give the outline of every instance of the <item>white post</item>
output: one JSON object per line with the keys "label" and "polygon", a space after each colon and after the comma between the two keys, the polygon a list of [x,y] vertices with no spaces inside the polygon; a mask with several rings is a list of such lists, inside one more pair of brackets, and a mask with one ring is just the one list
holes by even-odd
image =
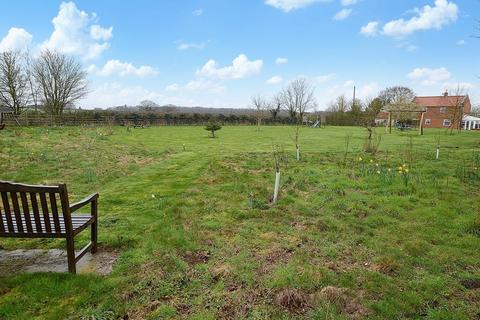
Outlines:
{"label": "white post", "polygon": [[470,132],[471,129],[472,121],[467,122],[469,123],[468,129]]}
{"label": "white post", "polygon": [[300,161],[300,151],[298,146],[296,149],[296,155],[297,161]]}
{"label": "white post", "polygon": [[464,130],[467,130],[467,122],[465,119],[464,124]]}
{"label": "white post", "polygon": [[279,189],[280,183],[281,172],[277,171],[275,177],[275,186],[274,190],[273,203],[276,203],[278,198]]}
{"label": "white post", "polygon": [[438,146],[437,148],[436,153],[436,157],[437,161],[439,158],[439,154],[440,150]]}

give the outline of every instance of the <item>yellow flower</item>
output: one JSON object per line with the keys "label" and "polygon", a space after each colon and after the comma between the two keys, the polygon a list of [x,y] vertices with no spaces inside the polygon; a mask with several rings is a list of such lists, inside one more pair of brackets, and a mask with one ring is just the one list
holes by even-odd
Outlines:
{"label": "yellow flower", "polygon": [[388,172],[391,172],[392,171],[389,167],[388,170]]}
{"label": "yellow flower", "polygon": [[371,158],[370,163],[373,163],[373,159],[372,160]]}
{"label": "yellow flower", "polygon": [[362,161],[363,160],[361,156],[360,158],[359,156],[358,161]]}
{"label": "yellow flower", "polygon": [[377,162],[376,164],[377,168],[379,165]]}
{"label": "yellow flower", "polygon": [[401,171],[403,170],[403,167],[399,166],[401,167],[398,167],[398,170]]}
{"label": "yellow flower", "polygon": [[405,164],[403,164],[403,167],[407,167],[407,165]]}
{"label": "yellow flower", "polygon": [[408,173],[410,171],[407,169],[405,169],[405,172]]}
{"label": "yellow flower", "polygon": [[403,174],[403,171],[399,171],[399,174]]}
{"label": "yellow flower", "polygon": [[377,172],[377,174],[380,174],[381,173],[378,169]]}

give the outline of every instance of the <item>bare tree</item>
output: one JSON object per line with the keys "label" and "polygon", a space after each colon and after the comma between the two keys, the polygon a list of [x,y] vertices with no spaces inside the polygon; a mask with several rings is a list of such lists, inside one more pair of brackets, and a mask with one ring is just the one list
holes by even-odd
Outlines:
{"label": "bare tree", "polygon": [[447,111],[450,121],[450,125],[447,130],[449,130],[451,135],[456,128],[460,133],[461,129],[462,121],[464,113],[464,107],[466,98],[465,89],[459,86],[458,86],[453,96],[448,96],[448,92],[445,92],[445,96],[448,98],[448,102]]}
{"label": "bare tree", "polygon": [[30,102],[33,103],[36,112],[38,109],[38,98],[40,94],[40,87],[36,81],[35,81],[32,70],[32,64],[33,66],[32,58],[29,51],[28,52],[28,48],[24,55],[25,67],[26,75],[30,91],[30,95],[31,99]]}
{"label": "bare tree", "polygon": [[160,106],[152,100],[142,100],[140,103],[140,108],[139,106],[140,111],[149,112],[153,111],[155,107],[156,108]]}
{"label": "bare tree", "polygon": [[28,103],[29,97],[27,77],[24,64],[23,63],[21,53],[16,51],[6,51],[1,53],[0,54],[0,103],[10,108],[15,115],[20,114]]}
{"label": "bare tree", "polygon": [[302,123],[305,112],[309,109],[313,108],[317,105],[314,94],[314,88],[312,84],[308,82],[308,80],[304,78],[300,78],[295,80],[291,82],[289,86],[283,89],[281,93],[282,105],[286,110],[289,114],[290,118],[298,124]]}
{"label": "bare tree", "polygon": [[363,125],[368,133],[366,142],[364,146],[364,151],[370,153],[375,154],[377,151],[381,140],[381,136],[376,134],[375,129],[374,129],[376,125],[375,120],[378,114],[382,110],[383,104],[382,99],[378,97],[374,99],[367,98],[365,101],[365,109],[362,121]]}
{"label": "bare tree", "polygon": [[392,86],[394,87],[389,87],[380,92],[379,97],[381,100],[384,107],[390,104],[399,104],[412,103],[414,100],[416,95],[413,90],[407,87],[399,86]]}
{"label": "bare tree", "polygon": [[295,146],[297,160],[300,160],[300,150],[299,139],[300,128],[303,123],[304,116],[307,110],[315,108],[317,105],[315,98],[313,85],[305,78],[301,78],[293,81],[285,88],[280,93],[281,104],[288,113],[295,126],[294,136],[293,139]]}
{"label": "bare tree", "polygon": [[273,120],[275,120],[280,113],[282,106],[283,103],[282,96],[281,92],[280,92],[273,97],[272,101],[268,103],[268,108],[272,116]]}
{"label": "bare tree", "polygon": [[346,98],[345,95],[341,95],[334,101],[336,102],[332,102],[327,110],[328,112],[337,113],[343,113],[347,112],[348,108],[348,103]]}
{"label": "bare tree", "polygon": [[267,107],[267,103],[265,99],[262,95],[259,94],[254,96],[251,99],[252,104],[255,108],[255,115],[257,119],[257,130],[259,131],[260,129],[261,123],[264,116],[264,113]]}
{"label": "bare tree", "polygon": [[33,76],[40,87],[43,102],[46,112],[55,115],[61,115],[67,105],[73,104],[84,97],[88,94],[88,86],[86,78],[87,74],[82,68],[81,63],[75,58],[56,51],[44,50],[35,62],[33,66]]}

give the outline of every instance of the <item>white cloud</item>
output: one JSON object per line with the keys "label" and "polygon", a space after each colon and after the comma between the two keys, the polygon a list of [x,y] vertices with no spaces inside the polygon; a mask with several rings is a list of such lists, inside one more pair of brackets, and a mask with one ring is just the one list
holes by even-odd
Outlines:
{"label": "white cloud", "polygon": [[408,51],[409,52],[413,52],[417,50],[418,49],[417,46],[414,45],[410,43],[406,42],[401,42],[403,43],[399,43],[395,46],[398,48],[402,48]]}
{"label": "white cloud", "polygon": [[91,109],[97,107],[103,108],[122,105],[136,105],[143,100],[149,100],[158,101],[164,97],[161,93],[149,90],[141,86],[125,86],[117,82],[113,82],[111,83],[106,83],[94,87],[93,89],[85,99],[79,103],[80,107]]}
{"label": "white cloud", "polygon": [[321,83],[325,83],[334,80],[336,78],[336,74],[334,73],[330,73],[332,74],[329,74],[317,76],[314,78],[317,82]]}
{"label": "white cloud", "polygon": [[280,76],[274,76],[270,78],[266,81],[266,84],[270,85],[274,85],[279,84],[282,82],[283,82],[283,78]]}
{"label": "white cloud", "polygon": [[203,15],[203,9],[200,8],[195,10],[192,12],[192,15],[196,16],[200,16]]}
{"label": "white cloud", "polygon": [[455,43],[459,46],[462,46],[466,44],[466,41],[462,39],[460,40],[456,42],[458,43]]}
{"label": "white cloud", "polygon": [[54,26],[54,30],[49,39],[44,42],[40,47],[45,48],[55,49],[68,54],[75,54],[80,55],[84,60],[93,59],[99,57],[103,52],[109,48],[109,43],[105,42],[112,37],[112,27],[108,28],[104,28],[96,24],[97,17],[95,13],[89,14],[84,11],[79,10],[74,2],[62,2],[57,16],[53,18],[52,22]]}
{"label": "white cloud", "polygon": [[287,58],[279,57],[275,60],[275,63],[278,65],[287,64],[289,60]]}
{"label": "white cloud", "polygon": [[214,94],[222,92],[226,89],[224,86],[218,83],[209,80],[201,79],[196,79],[198,80],[193,80],[182,86],[176,83],[169,85],[165,88],[166,91],[175,92],[181,91],[198,92],[205,92]]}
{"label": "white cloud", "polygon": [[375,37],[378,33],[379,22],[375,21],[371,21],[373,22],[370,22],[366,25],[362,27],[360,33],[365,36],[370,37]]}
{"label": "white cloud", "polygon": [[455,92],[459,90],[464,92],[465,93],[473,89],[475,89],[476,86],[474,84],[467,82],[446,82],[442,84],[442,87],[447,90],[451,94],[455,94]]}
{"label": "white cloud", "polygon": [[98,68],[92,64],[87,70],[100,76],[110,76],[115,75],[126,76],[131,75],[136,76],[142,78],[144,77],[157,75],[158,73],[153,67],[144,65],[136,67],[130,63],[119,61],[121,60],[110,60],[105,63],[104,67]]}
{"label": "white cloud", "polygon": [[414,9],[417,15],[407,20],[402,18],[400,19],[391,21],[385,24],[383,28],[383,33],[388,36],[397,37],[401,37],[409,35],[417,31],[435,29],[440,30],[445,25],[455,22],[458,18],[459,10],[456,4],[447,0],[435,0],[434,6],[426,5],[421,9]]}
{"label": "white cloud", "polygon": [[341,0],[342,7],[343,6],[349,6],[354,5],[359,1],[357,0]]}
{"label": "white cloud", "polygon": [[265,0],[265,4],[269,5],[273,7],[284,11],[285,12],[290,12],[290,11],[306,7],[313,4],[317,2],[328,2],[331,0]]}
{"label": "white cloud", "polygon": [[95,40],[102,40],[106,41],[110,39],[112,37],[113,33],[113,27],[108,28],[104,28],[98,25],[92,25],[90,29],[90,33],[91,37]]}
{"label": "white cloud", "polygon": [[419,81],[422,85],[429,86],[437,84],[442,81],[450,80],[452,74],[444,67],[435,69],[427,68],[416,68],[406,76],[411,79],[415,81]]}
{"label": "white cloud", "polygon": [[347,9],[345,8],[337,12],[333,18],[334,20],[339,21],[344,20],[350,16],[353,10],[351,9]]}
{"label": "white cloud", "polygon": [[11,50],[15,51],[16,50],[23,50],[27,48],[31,44],[33,36],[24,29],[20,28],[13,27],[9,29],[7,34],[0,42],[0,52],[5,51]]}
{"label": "white cloud", "polygon": [[178,50],[198,49],[204,49],[206,45],[206,43],[192,43],[180,42],[177,47]]}
{"label": "white cloud", "polygon": [[260,73],[263,65],[263,61],[261,60],[250,61],[246,55],[241,54],[234,59],[231,66],[219,68],[216,61],[212,59],[207,62],[200,70],[197,70],[197,75],[207,77],[213,78],[228,79],[240,79],[255,75]]}

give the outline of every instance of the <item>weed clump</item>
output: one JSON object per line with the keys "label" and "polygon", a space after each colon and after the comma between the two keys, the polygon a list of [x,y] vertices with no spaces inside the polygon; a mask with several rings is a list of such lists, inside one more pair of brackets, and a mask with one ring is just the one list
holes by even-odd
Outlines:
{"label": "weed clump", "polygon": [[311,307],[308,295],[301,291],[297,289],[286,288],[282,290],[276,294],[275,299],[275,304],[287,310],[292,313],[304,313],[310,309]]}

